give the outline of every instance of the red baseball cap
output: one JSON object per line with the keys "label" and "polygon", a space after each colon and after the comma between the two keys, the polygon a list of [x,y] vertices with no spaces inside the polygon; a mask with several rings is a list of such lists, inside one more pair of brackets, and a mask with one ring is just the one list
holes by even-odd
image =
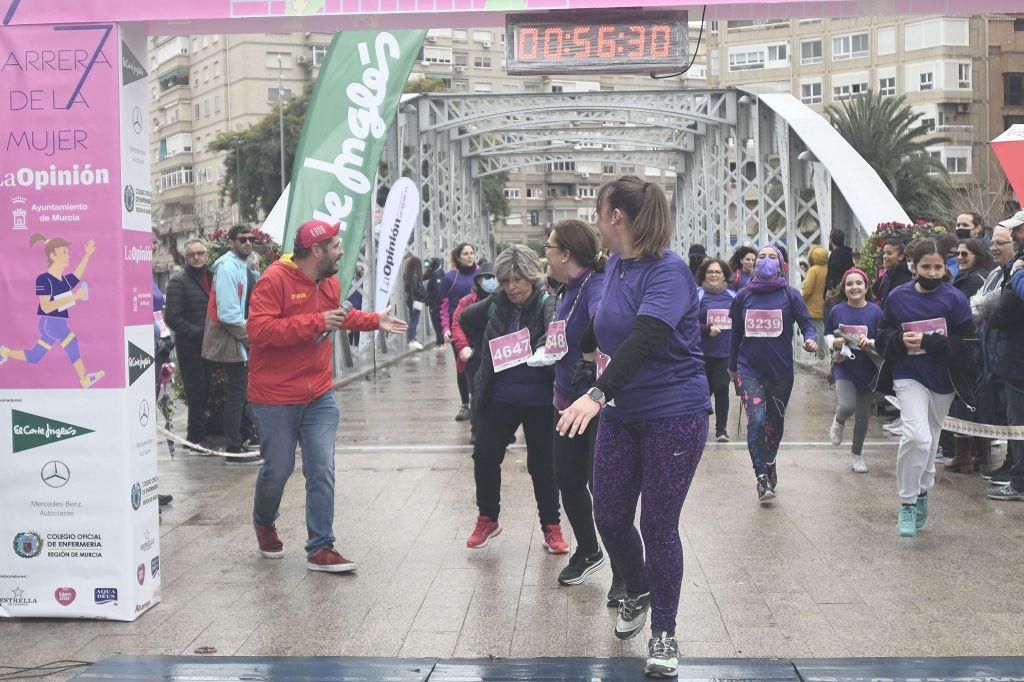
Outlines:
{"label": "red baseball cap", "polygon": [[316,220],[311,220],[301,225],[296,234],[294,241],[295,248],[309,248],[316,244],[329,239],[337,235],[340,230],[340,224],[331,225],[325,222]]}

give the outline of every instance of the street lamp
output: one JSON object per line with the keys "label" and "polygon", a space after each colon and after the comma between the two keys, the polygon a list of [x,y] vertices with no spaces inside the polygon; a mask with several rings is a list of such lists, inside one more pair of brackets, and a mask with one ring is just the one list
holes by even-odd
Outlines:
{"label": "street lamp", "polygon": [[280,158],[280,183],[282,195],[284,193],[286,181],[285,180],[285,162],[284,139],[283,110],[283,90],[282,85],[283,59],[280,53],[277,55],[278,69],[278,92],[279,126]]}

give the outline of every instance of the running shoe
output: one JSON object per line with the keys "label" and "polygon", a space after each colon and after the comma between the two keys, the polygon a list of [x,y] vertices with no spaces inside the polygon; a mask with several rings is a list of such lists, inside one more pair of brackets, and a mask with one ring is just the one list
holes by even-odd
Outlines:
{"label": "running shoe", "polygon": [[716,442],[723,443],[730,442],[730,438],[726,430],[716,432]]}
{"label": "running shoe", "polygon": [[488,517],[480,515],[477,519],[475,527],[473,532],[466,541],[467,548],[477,549],[486,547],[489,543],[491,539],[501,534],[502,530],[497,520],[493,520]]}
{"label": "running shoe", "polygon": [[778,482],[777,469],[776,464],[777,463],[773,462],[768,465],[768,481],[770,489],[774,493],[776,489]]}
{"label": "running shoe", "polygon": [[1012,464],[1009,458],[1006,458],[1000,466],[987,472],[983,471],[980,474],[983,479],[990,480],[995,476],[1001,476],[1008,473],[1012,467]]}
{"label": "running shoe", "polygon": [[947,450],[940,448],[937,452],[934,460],[936,464],[943,464],[952,461],[954,455]]}
{"label": "running shoe", "polygon": [[225,465],[242,466],[257,466],[262,465],[264,460],[258,453],[254,453],[243,448],[229,448],[225,451],[229,454],[224,459]]}
{"label": "running shoe", "polygon": [[903,537],[914,537],[917,533],[916,522],[917,508],[917,504],[901,504],[899,513],[897,526],[898,534]]}
{"label": "running shoe", "polygon": [[612,608],[618,608],[626,596],[626,592],[622,578],[613,573],[612,582],[607,594],[607,607]]}
{"label": "running shoe", "polygon": [[869,470],[864,460],[862,455],[852,455],[851,470],[856,473],[865,473]]}
{"label": "running shoe", "polygon": [[844,424],[839,422],[835,419],[834,419],[830,428],[829,436],[831,444],[834,446],[839,446],[842,444],[844,432]]}
{"label": "running shoe", "polygon": [[595,553],[587,555],[577,550],[570,559],[568,565],[559,573],[558,582],[562,585],[569,586],[581,584],[586,578],[604,566],[605,560],[603,553],[599,550]]}
{"label": "running shoe", "polygon": [[278,535],[274,525],[263,525],[254,523],[260,553],[263,557],[271,559],[281,559],[284,555],[284,549],[283,544]]}
{"label": "running shoe", "polygon": [[645,667],[645,676],[653,678],[677,678],[677,671],[679,654],[678,645],[675,637],[665,632],[661,632],[659,636],[651,638],[648,643],[648,656]]}
{"label": "running shoe", "polygon": [[89,388],[105,376],[105,371],[101,370],[100,371],[89,373],[80,379],[81,388]]}
{"label": "running shoe", "polygon": [[1010,484],[1010,477],[1009,472],[1012,467],[1007,467],[1005,468],[1001,466],[1000,468],[992,473],[989,479],[991,484],[995,486],[1006,486]]}
{"label": "running shoe", "polygon": [[543,545],[547,552],[551,554],[567,554],[569,551],[569,546],[565,541],[559,524],[550,524],[543,527],[544,539]]}
{"label": "running shoe", "polygon": [[1003,500],[1024,501],[1024,492],[1019,492],[1014,489],[1012,485],[996,486],[990,488],[986,493],[987,497],[994,500]]}
{"label": "running shoe", "polygon": [[923,528],[926,522],[928,515],[928,493],[923,493],[918,496],[915,512],[915,525],[917,529]]}
{"label": "running shoe", "polygon": [[775,498],[775,493],[771,488],[767,474],[763,474],[758,476],[757,477],[756,490],[760,502],[768,502]]}
{"label": "running shoe", "polygon": [[319,549],[312,555],[307,558],[307,570],[335,573],[350,572],[356,570],[357,566],[355,562],[346,559],[331,546],[327,546]]}
{"label": "running shoe", "polygon": [[640,632],[645,624],[650,607],[650,593],[648,592],[634,597],[627,595],[621,602],[615,627],[615,634],[617,638],[624,640],[632,638]]}
{"label": "running shoe", "polygon": [[882,429],[891,434],[896,435],[902,435],[902,421],[900,417],[894,420],[883,425]]}
{"label": "running shoe", "polygon": [[408,344],[409,349],[416,351],[420,351],[423,350],[423,346],[420,342],[416,340],[411,340]]}
{"label": "running shoe", "polygon": [[460,409],[455,418],[455,421],[459,422],[466,421],[470,420],[471,416],[470,409],[469,405],[463,404]]}

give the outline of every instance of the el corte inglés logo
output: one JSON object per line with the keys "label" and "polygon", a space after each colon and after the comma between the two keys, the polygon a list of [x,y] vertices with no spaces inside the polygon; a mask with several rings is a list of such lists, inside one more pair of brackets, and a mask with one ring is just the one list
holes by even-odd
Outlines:
{"label": "el corte ingl\u00e9s logo", "polygon": [[93,430],[76,425],[12,409],[12,436],[13,452],[17,453],[50,444],[79,437],[93,432]]}
{"label": "el corte ingl\u00e9s logo", "polygon": [[143,375],[155,362],[154,357],[145,351],[129,341],[128,344],[128,367],[129,385],[133,385],[137,379]]}

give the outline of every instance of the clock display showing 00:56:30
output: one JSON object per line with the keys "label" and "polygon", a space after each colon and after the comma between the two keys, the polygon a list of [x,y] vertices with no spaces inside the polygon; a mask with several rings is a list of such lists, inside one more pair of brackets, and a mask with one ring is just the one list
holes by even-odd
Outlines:
{"label": "clock display showing 00:56:30", "polygon": [[609,24],[581,25],[521,26],[516,37],[516,59],[523,61],[552,61],[570,59],[588,60],[651,59],[663,59],[672,55],[673,39],[673,26],[668,24]]}

